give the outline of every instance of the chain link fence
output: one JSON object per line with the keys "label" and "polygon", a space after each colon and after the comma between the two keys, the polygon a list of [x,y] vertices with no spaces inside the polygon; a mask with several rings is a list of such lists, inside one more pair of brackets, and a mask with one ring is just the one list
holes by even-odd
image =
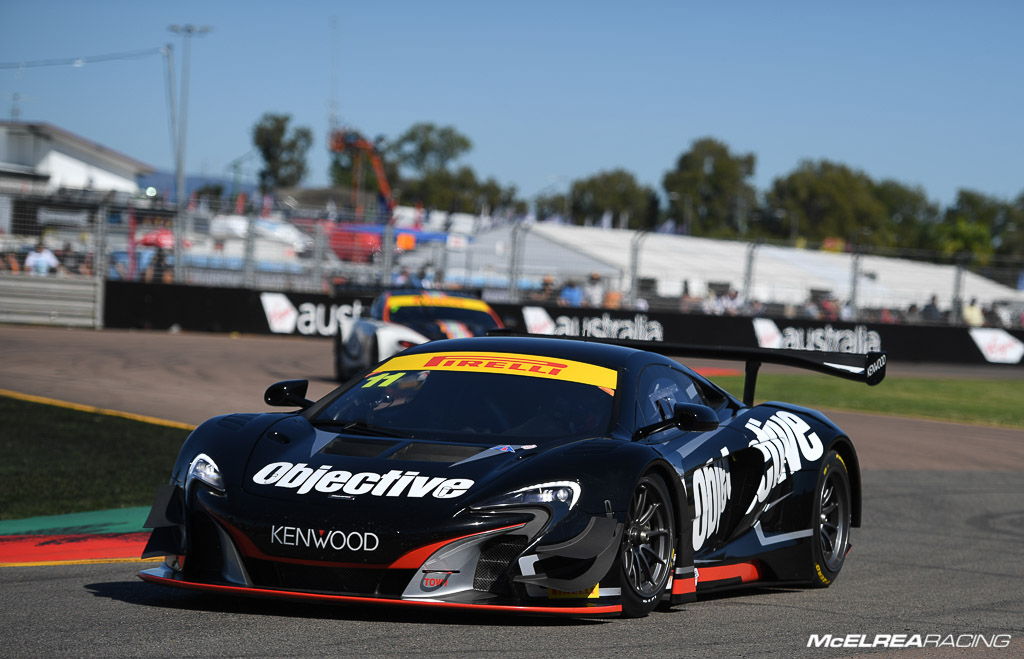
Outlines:
{"label": "chain link fence", "polygon": [[1021,327],[1024,308],[1024,260],[994,259],[983,265],[964,261],[942,263],[938,255],[833,252],[629,231],[536,224],[507,217],[483,217],[402,209],[391,226],[377,212],[289,207],[282,212],[235,213],[197,208],[181,211],[157,202],[79,191],[49,195],[27,194],[0,192],[0,272],[8,295],[19,277],[43,277],[70,282],[112,280],[320,293],[399,286],[471,289],[490,301],[728,315],[765,315],[842,321],[928,323]]}

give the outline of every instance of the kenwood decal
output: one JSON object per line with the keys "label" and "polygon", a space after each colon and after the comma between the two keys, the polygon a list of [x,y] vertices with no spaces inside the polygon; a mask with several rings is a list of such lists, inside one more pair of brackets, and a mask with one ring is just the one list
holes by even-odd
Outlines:
{"label": "kenwood decal", "polygon": [[379,536],[371,532],[364,532],[306,528],[272,525],[270,539],[271,544],[299,547],[323,549],[329,548],[338,551],[346,550],[372,552],[380,546]]}
{"label": "kenwood decal", "polygon": [[328,494],[340,492],[352,496],[368,495],[377,496],[422,498],[430,495],[438,499],[456,498],[466,493],[475,482],[469,479],[424,476],[415,471],[391,470],[384,474],[372,472],[360,472],[354,473],[344,470],[335,470],[329,465],[311,467],[305,463],[275,462],[262,467],[252,478],[253,483],[295,490],[297,494],[306,494],[312,491]]}

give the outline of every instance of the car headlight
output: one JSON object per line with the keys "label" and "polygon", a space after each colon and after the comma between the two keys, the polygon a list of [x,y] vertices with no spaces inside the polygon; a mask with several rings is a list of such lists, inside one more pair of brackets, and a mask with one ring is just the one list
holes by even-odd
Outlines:
{"label": "car headlight", "polygon": [[219,468],[213,460],[205,454],[200,453],[194,458],[190,464],[186,480],[186,492],[192,480],[198,480],[209,486],[219,492],[224,493],[225,489]]}
{"label": "car headlight", "polygon": [[565,505],[569,511],[577,504],[582,489],[579,484],[573,481],[555,481],[530,486],[510,492],[480,507],[484,508],[529,505],[534,504]]}

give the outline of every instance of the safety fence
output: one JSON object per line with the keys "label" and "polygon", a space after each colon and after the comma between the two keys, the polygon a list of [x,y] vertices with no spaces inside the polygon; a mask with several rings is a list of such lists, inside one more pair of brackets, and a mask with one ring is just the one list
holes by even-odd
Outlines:
{"label": "safety fence", "polygon": [[[202,207],[179,210],[144,199],[123,200],[81,190],[48,195],[0,193],[0,271],[7,276],[90,281],[109,281],[326,294],[340,290],[411,286],[476,290],[490,302],[615,310],[663,311],[712,316],[764,316],[789,319],[892,324],[1021,327],[1024,308],[1024,261],[994,258],[985,263],[943,260],[939,255],[871,253],[865,250],[810,249],[652,233],[536,223],[507,217],[486,217],[399,207],[390,225],[350,209],[285,207],[284,212],[260,209],[247,213],[218,213]],[[1,296],[0,313],[10,312],[13,296]]]}

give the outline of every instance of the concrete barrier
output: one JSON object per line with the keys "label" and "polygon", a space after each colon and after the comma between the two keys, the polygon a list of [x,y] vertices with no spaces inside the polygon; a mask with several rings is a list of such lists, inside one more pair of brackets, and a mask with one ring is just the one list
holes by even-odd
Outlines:
{"label": "concrete barrier", "polygon": [[0,276],[0,322],[9,323],[102,328],[104,284],[91,277],[41,277],[5,274]]}

